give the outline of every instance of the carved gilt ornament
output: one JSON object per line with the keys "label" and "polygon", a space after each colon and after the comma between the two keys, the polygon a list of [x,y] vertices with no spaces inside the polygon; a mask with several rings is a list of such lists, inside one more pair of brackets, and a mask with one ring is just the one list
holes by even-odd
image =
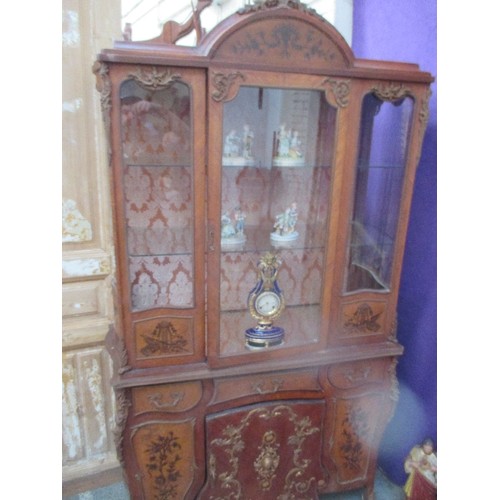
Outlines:
{"label": "carved gilt ornament", "polygon": [[219,72],[212,74],[212,83],[215,89],[212,93],[212,99],[217,102],[225,101],[226,100],[231,87],[236,80],[236,79],[240,79],[245,80],[245,77],[240,71],[226,74]]}
{"label": "carved gilt ornament", "polygon": [[181,75],[177,73],[172,73],[169,68],[160,69],[154,66],[148,69],[139,68],[134,72],[130,73],[128,76],[138,83],[142,88],[148,91],[154,91],[163,90],[167,88],[177,81],[181,80]]}

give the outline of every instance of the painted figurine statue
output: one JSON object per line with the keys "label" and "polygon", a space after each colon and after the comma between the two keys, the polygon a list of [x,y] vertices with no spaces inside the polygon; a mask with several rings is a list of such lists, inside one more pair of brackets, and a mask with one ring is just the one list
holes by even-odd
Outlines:
{"label": "painted figurine statue", "polygon": [[239,206],[236,206],[231,213],[227,211],[222,214],[221,219],[221,239],[222,245],[233,245],[243,243],[246,241],[246,236],[244,232],[246,215],[243,212]]}
{"label": "painted figurine statue", "polygon": [[285,124],[281,124],[280,129],[274,133],[274,149],[273,164],[276,166],[283,166],[295,167],[304,166],[305,162],[302,147],[302,143],[297,130],[287,129]]}
{"label": "painted figurine statue", "polygon": [[249,125],[245,124],[243,127],[243,132],[241,137],[233,128],[225,138],[223,150],[223,165],[232,166],[252,166],[255,162],[253,155],[253,148],[254,134]]}
{"label": "painted figurine statue", "polygon": [[299,235],[295,228],[298,220],[297,204],[294,202],[283,212],[277,215],[273,227],[273,231],[271,234],[271,239],[278,241],[291,241],[297,239]]}
{"label": "painted figurine statue", "polygon": [[414,446],[407,457],[404,464],[405,472],[409,474],[404,490],[408,500],[435,500],[437,497],[437,458],[434,449],[434,445],[432,439],[425,439],[421,445]]}

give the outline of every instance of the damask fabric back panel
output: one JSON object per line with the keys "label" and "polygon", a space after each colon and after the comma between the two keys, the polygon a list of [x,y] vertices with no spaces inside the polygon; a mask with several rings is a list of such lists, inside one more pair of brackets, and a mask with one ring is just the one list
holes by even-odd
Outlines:
{"label": "damask fabric back panel", "polygon": [[324,473],[320,464],[321,434],[322,423],[324,416],[324,401],[302,402],[282,401],[278,403],[253,405],[207,417],[207,454],[208,478],[200,497],[203,500],[211,498],[237,498],[271,500],[282,500],[300,495],[300,498],[316,498],[316,491],[325,485]]}
{"label": "damask fabric back panel", "polygon": [[129,255],[129,275],[132,297],[133,310],[142,310],[157,307],[188,307],[193,305],[193,203],[191,189],[191,168],[179,166],[129,166],[124,169],[125,207],[127,221],[127,240]]}

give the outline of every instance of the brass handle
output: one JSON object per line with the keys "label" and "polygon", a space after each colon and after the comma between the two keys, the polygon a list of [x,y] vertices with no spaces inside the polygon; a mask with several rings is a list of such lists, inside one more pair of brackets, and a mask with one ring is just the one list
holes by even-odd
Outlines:
{"label": "brass handle", "polygon": [[159,393],[152,394],[148,398],[152,406],[156,407],[158,409],[171,408],[176,406],[183,400],[184,396],[184,392],[174,392],[170,394],[170,401],[164,402],[162,401],[163,395]]}
{"label": "brass handle", "polygon": [[252,385],[252,389],[260,394],[266,394],[275,393],[280,389],[281,389],[284,383],[284,381],[279,379],[276,379],[271,381],[272,387],[269,389],[265,389],[265,387],[266,381],[262,381],[255,383]]}
{"label": "brass handle", "polygon": [[357,369],[359,370],[352,369],[344,371],[344,376],[347,381],[351,383],[353,383],[367,380],[367,379],[371,372],[371,367],[369,366],[362,369]]}

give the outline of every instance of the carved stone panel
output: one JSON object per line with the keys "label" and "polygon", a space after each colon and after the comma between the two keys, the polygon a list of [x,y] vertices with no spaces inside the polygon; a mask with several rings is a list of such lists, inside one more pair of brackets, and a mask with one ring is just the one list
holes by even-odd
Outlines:
{"label": "carved stone panel", "polygon": [[243,407],[236,410],[215,415],[207,419],[207,450],[208,480],[199,498],[242,499],[254,498],[279,500],[292,499],[310,499],[317,498],[317,493],[326,485],[324,474],[320,461],[320,456],[324,402],[320,401],[301,403],[283,401],[279,404],[273,403]]}

